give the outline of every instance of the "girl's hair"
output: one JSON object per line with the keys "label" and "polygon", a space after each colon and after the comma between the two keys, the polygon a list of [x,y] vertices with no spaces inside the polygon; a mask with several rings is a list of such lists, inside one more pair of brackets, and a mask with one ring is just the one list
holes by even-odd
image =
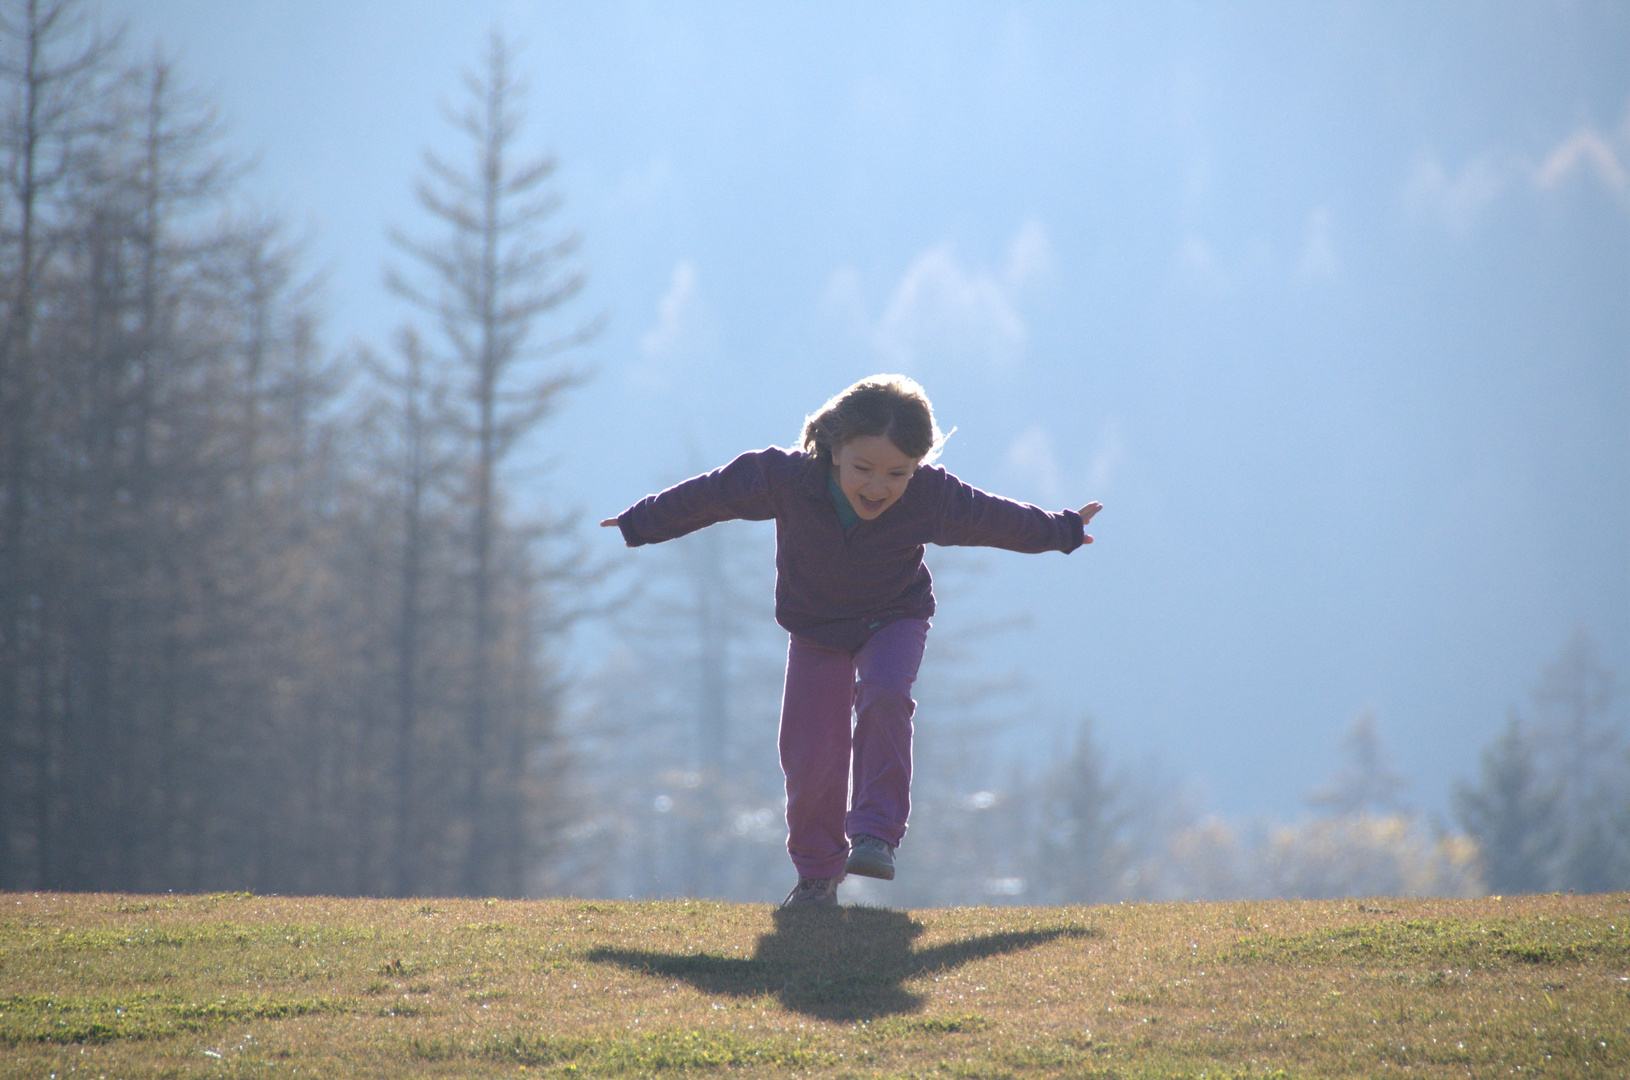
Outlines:
{"label": "girl's hair", "polygon": [[832,398],[816,413],[806,418],[802,436],[802,451],[830,466],[834,451],[856,437],[886,435],[902,454],[926,464],[936,458],[947,437],[937,428],[930,403],[920,384],[906,376],[881,374],[862,379]]}

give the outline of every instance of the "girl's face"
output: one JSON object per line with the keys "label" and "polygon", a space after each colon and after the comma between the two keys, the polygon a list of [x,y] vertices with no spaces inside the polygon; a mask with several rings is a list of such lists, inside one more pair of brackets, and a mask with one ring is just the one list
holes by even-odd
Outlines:
{"label": "girl's face", "polygon": [[859,517],[865,520],[873,520],[889,508],[904,492],[920,461],[906,456],[885,435],[856,437],[843,444],[833,455],[833,463],[839,486]]}

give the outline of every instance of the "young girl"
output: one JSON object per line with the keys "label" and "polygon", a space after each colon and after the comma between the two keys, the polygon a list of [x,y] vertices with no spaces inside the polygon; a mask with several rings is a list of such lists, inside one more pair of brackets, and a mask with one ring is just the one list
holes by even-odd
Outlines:
{"label": "young girl", "polygon": [[726,466],[647,497],[601,526],[620,528],[628,547],[669,540],[728,519],[776,520],[775,620],[791,634],[779,734],[780,759],[786,777],[788,850],[800,878],[782,906],[835,905],[838,883],[849,873],[892,880],[895,853],[908,824],[913,702],[911,695],[935,606],[923,545],[985,545],[1023,552],[1070,551],[1093,540],[1084,527],[1102,506],[1096,502],[1057,514],[981,492],[931,463],[944,442],[922,387],[904,376],[877,375],[851,385],[806,420],[800,450],[767,449],[743,454]]}

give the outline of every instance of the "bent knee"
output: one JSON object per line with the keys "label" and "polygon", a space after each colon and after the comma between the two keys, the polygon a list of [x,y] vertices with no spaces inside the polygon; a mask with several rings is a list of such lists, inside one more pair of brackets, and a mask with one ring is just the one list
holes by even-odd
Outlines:
{"label": "bent knee", "polygon": [[914,711],[915,703],[910,694],[911,682],[907,680],[890,680],[879,683],[861,683],[856,688],[856,709],[860,712],[881,709],[910,716]]}

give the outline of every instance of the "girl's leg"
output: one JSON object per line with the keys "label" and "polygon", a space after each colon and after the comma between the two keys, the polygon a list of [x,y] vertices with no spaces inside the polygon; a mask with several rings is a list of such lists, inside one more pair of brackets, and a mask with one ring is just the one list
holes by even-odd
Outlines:
{"label": "girl's leg", "polygon": [[801,878],[830,878],[843,876],[848,847],[844,830],[851,734],[850,719],[855,693],[855,660],[849,653],[807,643],[794,635],[790,639],[779,739],[781,763],[786,778],[788,850]]}
{"label": "girl's leg", "polygon": [[878,631],[855,656],[858,678],[855,697],[856,718],[853,739],[853,807],[846,817],[848,835],[870,834],[896,847],[905,833],[910,803],[912,717],[916,706],[910,695],[923,655],[929,623],[921,619],[902,619]]}

